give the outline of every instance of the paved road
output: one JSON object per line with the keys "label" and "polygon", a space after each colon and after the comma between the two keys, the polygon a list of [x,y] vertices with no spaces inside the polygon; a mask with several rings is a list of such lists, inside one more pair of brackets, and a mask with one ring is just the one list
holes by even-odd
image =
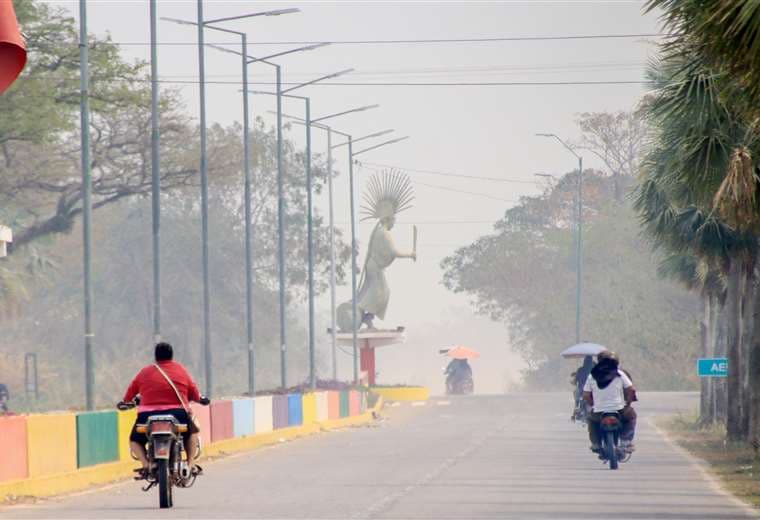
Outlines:
{"label": "paved road", "polygon": [[0,518],[192,518],[325,519],[603,519],[626,520],[660,519],[717,520],[754,518],[748,510],[721,492],[685,454],[669,445],[645,418],[697,406],[694,394],[643,394],[640,409],[641,420],[635,457],[616,472],[609,471],[589,454],[584,430],[566,420],[569,414],[567,396],[556,394],[516,394],[452,399],[434,399],[425,406],[405,405],[387,409],[386,419],[371,427],[333,432],[226,459],[207,465],[205,478],[192,489],[176,492],[176,507],[170,511],[157,511],[155,492],[144,494],[131,482],[80,495],[46,501],[36,505],[0,509]]}

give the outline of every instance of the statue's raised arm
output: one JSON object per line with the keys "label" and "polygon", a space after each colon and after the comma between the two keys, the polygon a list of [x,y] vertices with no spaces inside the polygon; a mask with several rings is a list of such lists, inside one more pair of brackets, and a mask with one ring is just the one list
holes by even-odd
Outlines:
{"label": "statue's raised arm", "polygon": [[[405,174],[395,171],[387,171],[379,175],[374,175],[370,178],[367,190],[364,195],[364,204],[361,211],[365,219],[378,220],[371,236],[357,294],[357,305],[361,322],[357,325],[366,324],[369,329],[374,329],[373,318],[384,319],[390,296],[390,292],[384,271],[396,258],[409,258],[416,261],[416,251],[407,252],[397,249],[391,234],[398,213],[410,208],[414,197],[410,180]],[[351,310],[351,303],[347,302],[338,307],[339,326],[343,330],[351,330],[352,321]]]}

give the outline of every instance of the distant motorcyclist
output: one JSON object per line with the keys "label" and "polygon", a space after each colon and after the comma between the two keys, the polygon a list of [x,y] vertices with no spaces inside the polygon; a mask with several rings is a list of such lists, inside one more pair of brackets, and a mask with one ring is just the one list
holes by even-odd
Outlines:
{"label": "distant motorcyclist", "polygon": [[[140,478],[145,478],[148,472],[148,460],[145,447],[148,441],[147,434],[136,432],[136,425],[147,423],[148,417],[159,412],[174,416],[180,424],[187,424],[188,430],[183,437],[188,466],[194,471],[199,472],[194,463],[199,430],[189,416],[189,403],[193,401],[207,403],[207,399],[201,396],[196,384],[184,366],[173,360],[173,349],[170,344],[161,342],[155,346],[155,363],[144,367],[136,376],[129,386],[120,405],[133,401],[138,394],[140,395],[137,418],[130,435],[130,448],[143,466],[137,470]],[[168,376],[175,388],[167,381]]]}
{"label": "distant motorcyclist", "polygon": [[452,359],[445,370],[447,391],[448,390],[451,394],[453,389],[457,387],[460,383],[468,380],[472,381],[472,371],[471,367],[466,359]]}
{"label": "distant motorcyclist", "polygon": [[632,381],[626,373],[619,369],[619,363],[614,354],[602,356],[592,370],[584,386],[583,397],[586,402],[592,406],[592,412],[588,418],[588,428],[591,450],[598,453],[600,449],[600,438],[599,425],[603,413],[618,412],[622,418],[621,446],[628,451],[633,450],[633,441],[637,416],[631,405],[635,397],[635,392]]}

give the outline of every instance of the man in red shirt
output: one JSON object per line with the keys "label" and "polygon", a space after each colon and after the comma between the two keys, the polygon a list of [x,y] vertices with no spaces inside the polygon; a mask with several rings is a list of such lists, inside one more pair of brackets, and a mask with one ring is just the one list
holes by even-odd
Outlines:
{"label": "man in red shirt", "polygon": [[[193,470],[199,431],[189,415],[191,401],[208,404],[208,399],[201,396],[197,386],[184,366],[173,360],[173,349],[170,344],[161,342],[155,346],[155,363],[144,367],[136,376],[129,386],[120,404],[133,401],[138,394],[140,395],[137,418],[130,435],[130,443],[131,449],[141,463],[140,475],[144,477],[148,469],[148,461],[145,447],[148,441],[147,435],[136,431],[136,424],[145,424],[151,415],[164,414],[173,415],[179,423],[188,425],[188,430],[183,436],[186,455],[189,469]],[[174,389],[162,372],[172,381]]]}

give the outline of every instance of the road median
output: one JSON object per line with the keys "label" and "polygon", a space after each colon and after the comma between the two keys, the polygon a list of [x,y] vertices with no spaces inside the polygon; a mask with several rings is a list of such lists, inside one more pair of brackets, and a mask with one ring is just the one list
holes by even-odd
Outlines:
{"label": "road median", "polygon": [[[328,391],[325,395],[306,398],[308,412],[305,418],[300,407],[291,399],[290,407],[300,424],[290,425],[268,431],[261,431],[237,437],[232,437],[226,424],[216,427],[222,429],[227,437],[204,444],[202,460],[251,450],[317,434],[324,431],[370,424],[384,404],[380,397],[372,408],[366,407],[367,397],[365,392],[358,396],[359,407],[355,407],[356,415],[329,417],[326,405],[323,412],[317,410],[316,402],[323,399],[327,403]],[[123,448],[116,460],[79,468],[74,465],[69,469],[48,474],[30,474],[26,463],[26,477],[0,481],[0,502],[13,503],[20,499],[48,497],[87,489],[92,487],[111,483],[129,478],[138,464],[130,458],[123,458]],[[23,438],[32,442],[23,446],[27,451],[26,460],[35,460],[35,439]],[[77,453],[77,445],[60,446],[60,451],[66,459]],[[120,444],[126,444],[125,429],[114,426],[116,438]],[[224,412],[216,423],[234,421],[234,417],[228,415],[225,407],[220,407]],[[7,424],[17,430],[23,416],[15,416]],[[34,423],[39,416],[28,416],[26,422]],[[274,424],[273,420],[263,421],[259,417],[259,424]],[[0,433],[2,433],[5,419],[0,419]],[[255,414],[247,413],[251,421],[255,423]],[[211,430],[205,436],[214,438]],[[255,408],[257,397],[251,403]],[[4,446],[12,451],[13,446]],[[210,421],[212,430],[214,421]],[[54,432],[48,432],[54,438]]]}

